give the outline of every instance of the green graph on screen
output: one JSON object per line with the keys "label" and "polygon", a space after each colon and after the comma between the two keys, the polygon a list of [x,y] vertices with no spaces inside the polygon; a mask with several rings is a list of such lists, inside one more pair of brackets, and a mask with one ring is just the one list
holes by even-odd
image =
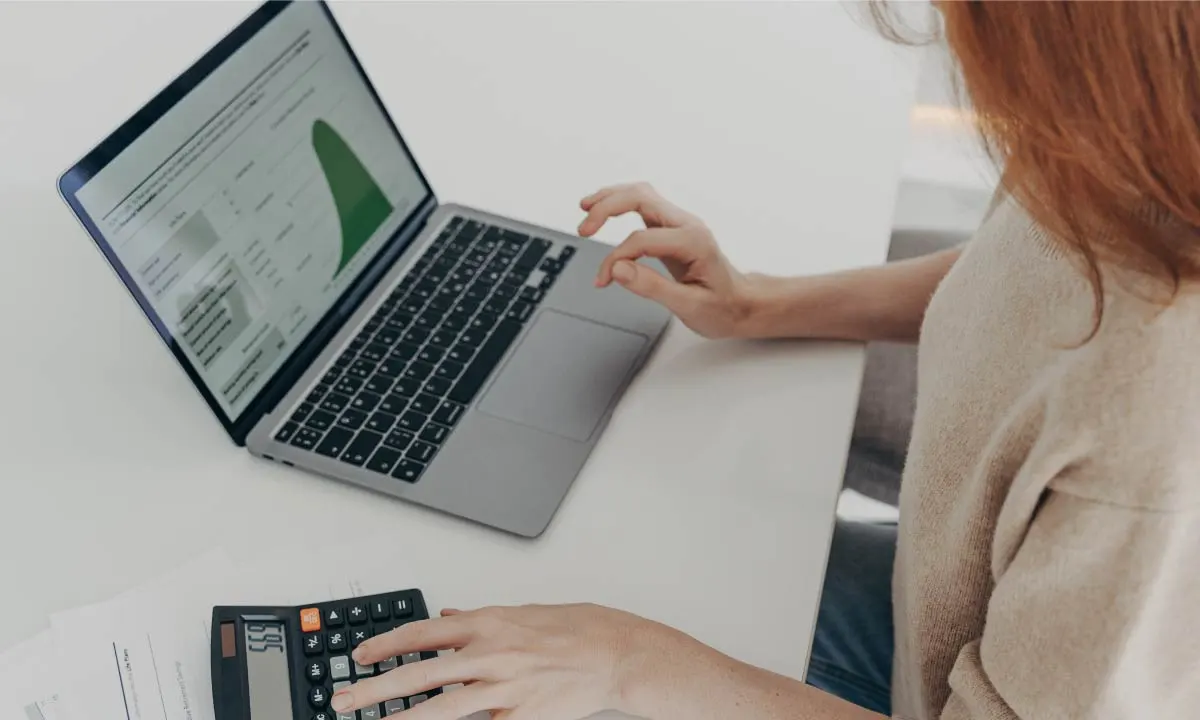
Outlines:
{"label": "green graph on screen", "polygon": [[312,128],[312,143],[334,201],[341,228],[341,255],[336,274],[341,271],[392,213],[393,206],[352,149],[333,127],[321,120],[316,120]]}

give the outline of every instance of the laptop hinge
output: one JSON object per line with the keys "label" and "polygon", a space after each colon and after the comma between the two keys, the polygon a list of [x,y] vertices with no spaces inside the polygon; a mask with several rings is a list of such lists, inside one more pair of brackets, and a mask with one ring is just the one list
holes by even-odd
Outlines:
{"label": "laptop hinge", "polygon": [[236,428],[233,438],[238,445],[244,445],[249,434],[262,419],[271,414],[299,381],[344,325],[345,320],[358,310],[364,299],[372,292],[402,254],[424,230],[439,204],[436,197],[432,193],[415,212],[412,219],[401,227],[385,246],[386,249],[336,303],[253,402]]}

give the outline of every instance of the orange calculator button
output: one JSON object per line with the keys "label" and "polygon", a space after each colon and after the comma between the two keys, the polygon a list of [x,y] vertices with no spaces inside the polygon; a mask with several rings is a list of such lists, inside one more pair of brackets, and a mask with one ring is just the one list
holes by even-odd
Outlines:
{"label": "orange calculator button", "polygon": [[320,611],[316,608],[301,609],[300,615],[301,619],[301,630],[306,633],[321,631],[321,618]]}

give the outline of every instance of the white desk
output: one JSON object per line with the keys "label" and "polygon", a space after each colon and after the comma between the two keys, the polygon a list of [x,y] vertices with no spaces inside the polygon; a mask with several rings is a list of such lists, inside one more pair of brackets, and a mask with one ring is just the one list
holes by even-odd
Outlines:
{"label": "white desk", "polygon": [[[610,429],[544,537],[526,541],[254,459],[233,447],[52,189],[55,176],[227,30],[247,9],[227,3],[21,4],[0,8],[0,233],[5,245],[0,271],[2,484],[0,647],[35,632],[50,612],[108,597],[214,545],[255,546],[306,573],[305,544],[349,543],[380,556],[379,572],[425,588],[434,606],[584,599],[610,603],[672,623],[741,658],[797,677],[805,663],[858,388],[862,350],[849,344],[705,344],[677,326],[622,402]],[[736,262],[749,269],[796,274],[876,262],[883,259],[916,71],[910,53],[884,43],[839,4],[371,4],[336,6],[347,33],[441,196],[569,230],[579,221],[578,198],[605,183],[653,179],[667,196],[705,216]],[[239,507],[267,500],[278,510],[271,517]],[[634,225],[610,227],[604,238],[618,242]]]}

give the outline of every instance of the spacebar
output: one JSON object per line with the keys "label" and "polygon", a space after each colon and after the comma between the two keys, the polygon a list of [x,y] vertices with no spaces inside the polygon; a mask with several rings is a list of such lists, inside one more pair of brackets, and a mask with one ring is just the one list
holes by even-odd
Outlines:
{"label": "spacebar", "polygon": [[516,321],[504,320],[498,324],[494,332],[484,344],[469,366],[448,395],[450,400],[465,405],[471,402],[494,368],[498,366],[503,356],[520,332],[522,325]]}

